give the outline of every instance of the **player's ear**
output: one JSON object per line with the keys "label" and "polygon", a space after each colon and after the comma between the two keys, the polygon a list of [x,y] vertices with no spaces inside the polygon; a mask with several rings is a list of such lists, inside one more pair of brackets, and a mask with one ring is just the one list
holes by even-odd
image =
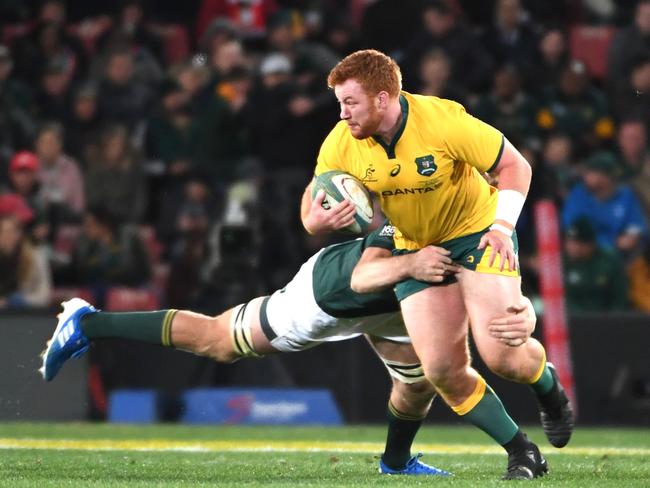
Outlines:
{"label": "player's ear", "polygon": [[379,110],[380,109],[386,109],[388,105],[389,98],[389,94],[385,91],[380,91],[377,96],[377,101]]}

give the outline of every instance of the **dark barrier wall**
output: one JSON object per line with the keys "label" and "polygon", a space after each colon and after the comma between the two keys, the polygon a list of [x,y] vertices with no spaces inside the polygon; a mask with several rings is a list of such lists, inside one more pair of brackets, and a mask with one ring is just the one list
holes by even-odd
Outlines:
{"label": "dark barrier wall", "polygon": [[[348,422],[383,422],[390,382],[382,364],[362,339],[328,344],[304,352],[222,365],[185,353],[137,343],[114,340],[94,344],[89,359],[101,366],[107,389],[156,387],[173,398],[179,391],[190,387],[216,385],[323,387],[331,389]],[[571,318],[571,339],[580,413],[579,421],[583,424],[625,424],[650,425],[650,317],[633,315],[586,315]],[[2,316],[0,320],[0,419],[84,419],[89,410],[86,395],[86,360],[73,361],[51,385],[43,383],[35,373],[39,365],[38,354],[53,325],[50,316]],[[477,366],[501,397],[514,418],[522,423],[537,423],[537,414],[533,397],[527,386],[511,384],[486,372],[477,359]],[[458,421],[440,401],[436,401],[429,417],[432,422],[454,422]],[[171,421],[178,414],[177,405],[170,401],[164,415]]]}
{"label": "dark barrier wall", "polygon": [[41,363],[39,355],[52,333],[56,320],[52,315],[37,314],[29,315],[18,315],[2,313],[0,317],[0,420],[80,420],[86,418],[88,407],[86,382],[87,372],[86,360],[72,361],[60,381],[47,383],[42,380],[38,371]]}

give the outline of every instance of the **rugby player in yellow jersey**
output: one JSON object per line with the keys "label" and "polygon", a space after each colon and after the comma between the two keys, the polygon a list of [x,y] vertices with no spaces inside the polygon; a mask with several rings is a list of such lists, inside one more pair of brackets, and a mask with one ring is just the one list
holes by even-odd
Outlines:
{"label": "rugby player in yellow jersey", "polygon": [[[447,476],[447,472],[426,464],[411,454],[411,446],[436,392],[426,379],[404,328],[396,298],[390,286],[406,274],[428,281],[439,281],[458,268],[449,265],[446,250],[430,247],[406,256],[397,256],[384,261],[386,265],[377,278],[367,276],[363,282],[377,289],[376,293],[359,294],[350,289],[351,275],[364,250],[373,247],[390,251],[394,247],[392,226],[384,225],[366,237],[326,247],[307,260],[287,285],[270,296],[256,298],[232,308],[215,317],[179,310],[112,313],[98,311],[79,297],[65,302],[53,335],[43,355],[42,375],[48,381],[53,380],[67,360],[84,354],[91,342],[112,338],[136,340],[180,349],[227,363],[246,357],[259,357],[267,354],[305,350],[323,343],[346,340],[364,334],[385,365],[392,379],[392,388],[387,410],[388,430],[385,450],[379,461],[379,472],[389,474]],[[501,317],[492,322],[504,342],[515,345],[527,340],[534,329],[536,320],[531,302],[527,299],[511,307],[515,315]],[[392,259],[400,262],[399,272],[390,264]]]}
{"label": "rugby player in yellow jersey", "polygon": [[[544,473],[545,465],[537,447],[507,421],[502,405],[480,375],[470,365],[467,343],[469,321],[474,341],[486,365],[498,375],[517,382],[530,384],[537,396],[544,430],[551,444],[559,448],[567,444],[573,427],[573,413],[552,365],[547,364],[543,346],[534,339],[512,348],[490,334],[489,321],[505,313],[509,303],[521,298],[514,228],[529,188],[531,173],[529,164],[498,130],[467,114],[462,106],[449,100],[409,94],[401,90],[401,73],[395,61],[376,50],[363,50],[349,55],[332,70],[327,80],[339,102],[341,119],[322,144],[315,171],[316,175],[329,170],[342,170],[357,176],[379,199],[383,212],[395,226],[395,254],[406,253],[434,244],[449,250],[454,261],[462,266],[461,271],[441,284],[419,282],[406,276],[395,287],[407,328],[427,378],[454,411],[487,432],[508,451],[509,461],[505,479],[530,479]],[[321,194],[311,203],[309,185],[303,199],[301,214],[306,230],[313,233],[338,229],[350,224],[355,209],[345,201],[327,211],[320,208]],[[367,250],[357,267],[371,266],[383,257],[383,250]],[[480,174],[493,171],[498,177],[498,190],[490,186]],[[357,291],[363,291],[363,279],[353,279]]]}

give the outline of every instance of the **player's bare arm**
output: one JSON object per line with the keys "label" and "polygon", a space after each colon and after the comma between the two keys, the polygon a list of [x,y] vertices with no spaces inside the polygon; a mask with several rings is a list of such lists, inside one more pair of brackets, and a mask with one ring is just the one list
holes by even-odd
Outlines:
{"label": "player's bare arm", "polygon": [[498,177],[499,198],[494,222],[487,233],[483,236],[478,247],[480,249],[486,248],[489,244],[492,248],[492,253],[489,260],[489,265],[492,266],[496,257],[500,255],[500,270],[503,270],[506,262],[511,270],[515,269],[518,265],[511,236],[524,203],[530,184],[532,173],[530,165],[517,149],[505,138],[502,155],[494,171]]}
{"label": "player's bare arm", "polygon": [[399,256],[392,256],[392,252],[384,248],[374,247],[367,248],[362,255],[353,272],[351,279],[351,288],[358,293],[369,293],[379,291],[407,278],[414,278],[421,281],[434,282],[442,282],[447,275],[457,273],[461,268],[454,264],[449,256],[450,252],[445,249],[434,246],[427,246],[417,252]]}
{"label": "player's bare arm", "polygon": [[313,180],[306,188],[303,194],[301,202],[301,218],[304,228],[309,234],[314,235],[333,231],[341,229],[354,223],[354,217],[356,212],[356,208],[354,204],[348,200],[344,200],[334,205],[328,209],[323,208],[322,204],[325,198],[325,192],[321,190],[317,194],[313,201],[311,197]]}
{"label": "player's bare arm", "polygon": [[517,347],[525,343],[535,330],[536,322],[536,315],[531,301],[526,297],[522,297],[521,302],[507,308],[508,315],[493,319],[489,324],[488,329],[491,335],[508,346]]}

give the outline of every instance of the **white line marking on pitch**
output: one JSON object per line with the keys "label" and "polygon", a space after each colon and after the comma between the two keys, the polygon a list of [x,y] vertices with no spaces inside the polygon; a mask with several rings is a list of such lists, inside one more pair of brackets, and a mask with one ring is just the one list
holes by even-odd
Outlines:
{"label": "white line marking on pitch", "polygon": [[[365,442],[303,441],[257,441],[253,440],[211,441],[142,440],[108,440],[104,439],[90,440],[11,438],[0,438],[0,449],[32,449],[102,451],[150,451],[173,452],[331,452],[354,453],[381,453],[385,445],[379,443]],[[418,451],[439,455],[452,454],[502,454],[503,450],[497,446],[466,444],[417,444],[413,447]],[[650,456],[650,448],[579,447],[568,447],[560,450],[549,448],[543,454],[561,454],[585,456],[606,455],[631,456]]]}

